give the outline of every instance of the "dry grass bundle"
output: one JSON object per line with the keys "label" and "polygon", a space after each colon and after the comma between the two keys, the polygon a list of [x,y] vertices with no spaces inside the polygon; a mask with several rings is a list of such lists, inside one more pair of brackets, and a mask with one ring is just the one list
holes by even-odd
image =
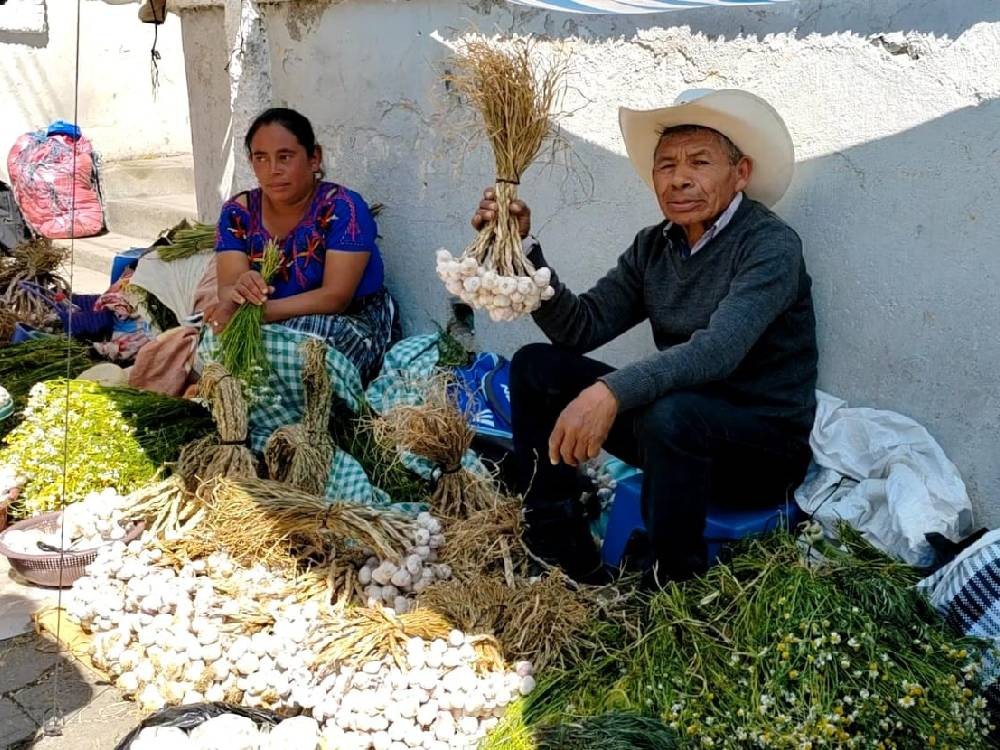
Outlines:
{"label": "dry grass bundle", "polygon": [[201,395],[210,402],[212,415],[218,434],[203,437],[185,446],[178,459],[177,471],[185,480],[190,491],[196,491],[201,482],[219,477],[240,478],[253,478],[257,476],[256,461],[246,444],[248,429],[248,411],[240,383],[230,376],[220,364],[212,362],[205,366],[200,382]]}
{"label": "dry grass bundle", "polygon": [[471,445],[474,435],[466,419],[448,392],[446,378],[440,377],[429,380],[424,390],[422,403],[415,405],[402,404],[394,407],[373,422],[373,430],[379,442],[407,450],[436,464],[441,475],[429,500],[436,516],[446,520],[465,518],[475,512],[494,507],[498,499],[498,492],[490,477],[472,472],[462,466],[462,458]]}
{"label": "dry grass bundle", "polygon": [[518,580],[512,588],[497,577],[469,578],[434,584],[419,597],[419,605],[442,615],[464,632],[492,635],[499,642],[503,656],[509,661],[529,660],[537,671],[551,665],[565,665],[593,646],[588,637],[588,626],[599,606],[596,592],[572,587],[568,578],[557,569],[536,581]]}
{"label": "dry grass bundle", "polygon": [[381,557],[400,559],[411,542],[415,522],[402,514],[349,503],[331,503],[324,498],[269,480],[220,478],[202,484],[197,494],[207,508],[205,522],[199,532],[206,542],[227,549],[237,562],[252,563],[259,562],[275,569],[288,569],[296,564],[298,558],[313,555],[327,558],[337,543],[349,541],[373,550]]}
{"label": "dry grass bundle", "polygon": [[473,306],[488,308],[494,320],[509,320],[534,310],[552,294],[549,271],[539,272],[523,254],[517,218],[509,212],[510,203],[517,198],[517,186],[523,173],[536,157],[546,141],[558,144],[555,114],[562,100],[566,62],[562,57],[546,64],[540,63],[531,43],[525,39],[516,39],[503,47],[484,40],[467,41],[459,49],[446,78],[478,113],[494,155],[496,170],[496,218],[481,229],[476,238],[456,262],[445,250],[438,258],[438,273],[451,291]]}
{"label": "dry grass bundle", "polygon": [[302,377],[305,395],[305,404],[301,422],[279,428],[270,437],[265,448],[265,461],[271,478],[288,483],[305,492],[317,495],[323,495],[329,474],[334,448],[329,426],[332,398],[332,387],[326,364],[327,347],[321,342],[311,339],[303,345],[303,372]]}
{"label": "dry grass bundle", "polygon": [[7,308],[0,308],[0,346],[5,346],[12,342],[15,326],[19,322],[15,313]]}
{"label": "dry grass bundle", "polygon": [[195,496],[186,490],[183,480],[177,474],[166,479],[132,493],[127,497],[127,505],[132,515],[145,521],[145,530],[159,539],[176,540],[192,533],[203,519],[205,514],[201,505]]}
{"label": "dry grass bundle", "polygon": [[48,239],[40,238],[17,245],[9,257],[0,259],[0,305],[19,321],[38,327],[44,327],[57,319],[51,307],[37,295],[21,287],[22,282],[33,284],[49,292],[69,296],[69,285],[58,272],[58,268],[66,259],[68,252],[67,248],[55,245]]}
{"label": "dry grass bundle", "polygon": [[[389,608],[341,607],[323,616],[323,626],[317,629],[318,638],[309,646],[316,655],[315,665],[320,677],[330,674],[344,664],[358,664],[389,656],[401,667],[405,664],[405,645],[408,639],[417,637],[427,640],[446,639],[453,628],[453,624],[437,613],[424,609],[419,609],[399,615]],[[479,668],[488,669],[497,667],[503,663],[498,645],[491,637],[480,637],[471,641],[480,657]]]}
{"label": "dry grass bundle", "polygon": [[46,277],[56,277],[56,272],[68,257],[68,248],[54,245],[50,239],[39,238],[24,242],[14,248],[11,255],[0,260],[0,286],[6,287],[24,280],[35,280]]}
{"label": "dry grass bundle", "polygon": [[447,529],[447,544],[442,553],[443,561],[450,565],[454,576],[461,582],[494,575],[502,575],[508,586],[513,587],[517,578],[526,578],[529,574],[529,559],[522,541],[523,518],[520,499],[504,497],[492,507],[472,513],[469,517],[452,522]]}

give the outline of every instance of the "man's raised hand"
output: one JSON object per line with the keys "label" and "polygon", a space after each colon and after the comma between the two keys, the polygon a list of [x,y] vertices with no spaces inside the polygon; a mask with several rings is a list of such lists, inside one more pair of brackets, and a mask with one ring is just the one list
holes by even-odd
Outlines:
{"label": "man's raised hand", "polygon": [[[498,209],[494,188],[487,188],[484,192],[483,197],[471,221],[472,227],[479,232],[488,222],[495,220]],[[522,238],[526,237],[530,232],[531,222],[531,211],[527,204],[519,199],[510,202],[510,212],[517,220],[519,233]]]}

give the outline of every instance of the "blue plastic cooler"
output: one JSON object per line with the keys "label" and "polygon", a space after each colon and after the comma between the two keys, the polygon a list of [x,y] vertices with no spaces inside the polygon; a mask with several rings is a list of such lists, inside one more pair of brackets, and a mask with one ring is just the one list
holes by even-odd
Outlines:
{"label": "blue plastic cooler", "polygon": [[[710,565],[715,562],[723,546],[743,538],[768,532],[783,527],[791,528],[798,520],[799,511],[793,500],[789,500],[779,505],[752,510],[738,510],[720,507],[709,507],[706,520],[705,537]],[[642,476],[641,472],[618,482],[608,520],[602,551],[602,557],[605,565],[615,568],[619,567],[629,541],[635,533],[646,533],[641,513],[641,492]]]}

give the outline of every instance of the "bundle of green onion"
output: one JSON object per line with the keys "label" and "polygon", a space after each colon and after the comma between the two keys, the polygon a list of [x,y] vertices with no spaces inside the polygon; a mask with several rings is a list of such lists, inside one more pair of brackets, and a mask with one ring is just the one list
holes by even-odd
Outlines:
{"label": "bundle of green onion", "polygon": [[[270,369],[262,334],[263,306],[245,302],[237,309],[219,338],[216,358],[226,371],[242,383],[249,400],[253,400],[254,390],[267,381]],[[265,282],[269,283],[282,265],[283,255],[276,242],[270,239],[264,246],[260,259],[254,263]]]}
{"label": "bundle of green onion", "polygon": [[202,252],[208,252],[214,249],[215,241],[215,227],[209,224],[195,223],[195,224],[175,229],[166,236],[170,243],[157,247],[157,256],[163,261],[170,262],[190,257]]}

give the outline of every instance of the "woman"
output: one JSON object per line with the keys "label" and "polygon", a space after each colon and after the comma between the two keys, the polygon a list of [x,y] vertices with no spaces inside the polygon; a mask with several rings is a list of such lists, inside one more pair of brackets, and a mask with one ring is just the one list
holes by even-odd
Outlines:
{"label": "woman", "polygon": [[[361,195],[337,184],[322,180],[322,152],[308,118],[291,109],[271,108],[257,117],[246,135],[245,144],[259,187],[235,196],[222,207],[216,238],[219,304],[207,311],[205,318],[215,334],[221,333],[238,306],[245,302],[264,306],[264,323],[278,323],[290,329],[321,338],[353,362],[366,382],[377,373],[393,332],[396,307],[383,285],[383,262],[376,242],[377,226],[370,210]],[[280,270],[269,286],[254,267],[270,238],[277,242],[285,258]]]}

